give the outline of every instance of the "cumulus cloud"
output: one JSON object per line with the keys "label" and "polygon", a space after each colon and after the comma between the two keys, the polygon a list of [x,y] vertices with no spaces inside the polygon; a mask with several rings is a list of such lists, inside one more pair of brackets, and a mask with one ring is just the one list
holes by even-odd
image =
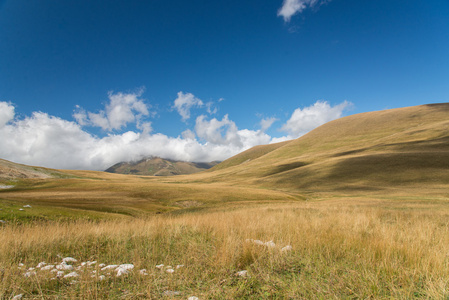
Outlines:
{"label": "cumulus cloud", "polygon": [[[184,93],[181,91],[177,93],[177,98],[175,99],[173,107],[176,109],[181,116],[183,121],[185,121],[190,118],[190,112],[191,108],[195,106],[199,107],[203,106],[203,102],[198,98],[196,98],[193,94],[189,93]],[[210,106],[208,103],[208,108],[210,108]]]}
{"label": "cumulus cloud", "polygon": [[271,118],[263,118],[260,122],[261,130],[264,131],[265,131],[271,127],[273,123],[277,121],[278,119],[274,117],[269,117]]}
{"label": "cumulus cloud", "polygon": [[[236,123],[226,115],[220,119],[201,115],[196,118],[194,128],[184,130],[180,136],[172,137],[159,133],[152,133],[152,123],[143,119],[148,113],[148,107],[137,94],[111,94],[105,109],[93,115],[99,115],[97,119],[79,106],[74,114],[75,121],[69,121],[41,112],[35,112],[28,116],[16,118],[14,106],[9,102],[0,102],[0,158],[20,163],[63,169],[80,169],[103,170],[118,162],[124,161],[137,160],[147,156],[156,156],[183,161],[206,162],[226,159],[256,145],[272,143],[294,138],[326,122],[341,116],[344,109],[350,105],[348,101],[332,107],[327,102],[319,101],[308,107],[296,109],[289,120],[281,127],[289,136],[278,138],[273,138],[264,132],[277,120],[273,118],[262,119],[258,130],[239,129]],[[98,126],[96,124],[109,131],[105,136],[99,137],[85,130],[84,126]],[[124,127],[133,122],[138,130],[129,130],[119,133],[110,131],[111,129]]]}
{"label": "cumulus cloud", "polygon": [[14,118],[15,112],[14,106],[12,104],[5,102],[0,102],[0,128],[4,127],[4,126]]}
{"label": "cumulus cloud", "polygon": [[281,130],[287,132],[291,138],[296,138],[310,131],[315,128],[328,122],[341,117],[344,110],[348,108],[352,103],[345,101],[337,105],[332,107],[328,102],[324,101],[317,101],[316,103],[308,107],[302,108],[297,108],[293,113],[288,121],[282,126]]}
{"label": "cumulus cloud", "polygon": [[108,95],[109,101],[106,105],[104,110],[102,110],[97,113],[87,112],[81,107],[77,105],[73,116],[80,126],[85,126],[87,125],[99,127],[106,131],[119,130],[126,126],[127,124],[136,122],[139,126],[143,117],[148,116],[149,112],[147,104],[145,104],[144,100],[140,98],[143,92],[142,90],[137,93],[113,93],[111,91]]}
{"label": "cumulus cloud", "polygon": [[278,10],[278,14],[276,15],[283,17],[283,18],[285,22],[289,22],[292,16],[298,13],[300,13],[308,7],[311,8],[324,4],[330,1],[331,0],[284,0],[282,7]]}
{"label": "cumulus cloud", "polygon": [[[203,162],[226,159],[242,151],[259,144],[267,144],[271,137],[260,131],[239,130],[233,121],[226,116],[220,121],[216,119],[206,120],[206,116],[200,116],[197,120],[196,132],[189,130],[184,131],[181,137],[170,137],[160,133],[152,134],[148,133],[151,123],[141,123],[141,132],[128,131],[120,134],[110,133],[103,137],[97,137],[84,130],[79,117],[74,121],[69,121],[40,112],[35,112],[30,116],[14,120],[14,107],[6,102],[0,102],[1,112],[9,112],[0,117],[4,125],[0,127],[0,157],[16,162],[62,169],[80,169],[103,170],[120,161],[136,160],[146,156],[158,156],[177,160]],[[88,122],[93,122],[87,114]],[[198,135],[202,141],[196,140]]]}

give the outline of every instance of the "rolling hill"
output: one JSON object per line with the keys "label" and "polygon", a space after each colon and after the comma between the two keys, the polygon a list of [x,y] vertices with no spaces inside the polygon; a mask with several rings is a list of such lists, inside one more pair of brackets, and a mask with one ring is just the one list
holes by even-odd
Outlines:
{"label": "rolling hill", "polygon": [[367,190],[406,187],[413,188],[446,186],[449,182],[449,103],[433,104],[357,114],[329,122],[295,140],[274,145],[258,146],[225,161],[213,168],[201,178],[209,182],[222,181],[232,183],[242,183],[270,188],[300,191],[316,191]]}

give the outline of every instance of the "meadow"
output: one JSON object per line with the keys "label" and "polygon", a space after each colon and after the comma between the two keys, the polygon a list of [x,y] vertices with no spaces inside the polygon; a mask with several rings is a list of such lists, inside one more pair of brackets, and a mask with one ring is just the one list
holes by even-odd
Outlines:
{"label": "meadow", "polygon": [[[226,209],[215,208],[210,210],[183,214],[167,214],[141,218],[88,221],[24,223],[0,228],[0,295],[3,300],[22,293],[26,299],[157,299],[162,298],[207,299],[446,299],[449,295],[449,218],[448,199],[396,199],[342,198],[334,197],[321,201],[255,205]],[[35,268],[41,262],[56,265],[65,257],[74,257],[78,262],[71,262],[79,276],[63,278],[72,271],[66,271],[58,277],[52,271]],[[133,264],[135,269],[120,277],[113,269],[101,271],[100,263],[108,265]],[[95,262],[92,266],[82,266],[82,262]]]}

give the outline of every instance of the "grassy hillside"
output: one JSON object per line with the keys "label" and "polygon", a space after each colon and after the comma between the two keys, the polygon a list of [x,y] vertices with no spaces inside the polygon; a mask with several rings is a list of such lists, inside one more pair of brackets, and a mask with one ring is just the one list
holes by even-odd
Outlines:
{"label": "grassy hillside", "polygon": [[359,114],[339,119],[328,123],[293,141],[287,142],[274,149],[272,145],[258,147],[257,151],[265,154],[245,162],[215,167],[216,172],[197,178],[197,180],[218,181],[294,191],[309,192],[364,191],[413,188],[413,193],[420,189],[444,189],[449,181],[449,104],[445,103]]}

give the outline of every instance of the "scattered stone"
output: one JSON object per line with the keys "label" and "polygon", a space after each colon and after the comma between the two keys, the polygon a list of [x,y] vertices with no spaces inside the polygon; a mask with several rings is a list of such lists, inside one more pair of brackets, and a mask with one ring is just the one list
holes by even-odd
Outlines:
{"label": "scattered stone", "polygon": [[106,264],[102,263],[97,266],[100,268],[102,268],[106,266]]}
{"label": "scattered stone", "polygon": [[32,206],[30,205],[25,205],[22,207],[27,208],[32,208]]}
{"label": "scattered stone", "polygon": [[40,269],[44,271],[52,270],[55,266],[56,265],[48,265],[43,267]]}
{"label": "scattered stone", "polygon": [[23,295],[24,294],[19,294],[15,296],[11,299],[14,300],[18,300],[22,299]]}
{"label": "scattered stone", "polygon": [[7,222],[3,220],[0,220],[1,225],[2,224],[5,224]]}
{"label": "scattered stone", "polygon": [[119,267],[114,270],[117,272],[116,278],[117,277],[121,277],[119,276],[125,275],[129,273],[129,270]]}
{"label": "scattered stone", "polygon": [[32,271],[36,269],[32,267],[31,266],[28,270],[28,271]]}
{"label": "scattered stone", "polygon": [[58,265],[57,264],[56,269],[61,270],[72,270],[75,268],[71,265],[68,265],[64,263],[62,263]]}
{"label": "scattered stone", "polygon": [[142,275],[145,276],[150,275],[148,274],[146,269],[142,269],[138,272]]}
{"label": "scattered stone", "polygon": [[247,277],[247,270],[241,270],[243,271],[236,272],[235,275],[236,276],[243,277]]}
{"label": "scattered stone", "polygon": [[164,264],[160,264],[155,266],[157,267],[155,268],[162,269],[164,266]]}
{"label": "scattered stone", "polygon": [[77,262],[77,259],[71,257],[67,257],[62,259],[63,263],[72,262]]}
{"label": "scattered stone", "polygon": [[62,277],[67,278],[78,277],[79,275],[79,274],[75,272],[72,272]]}
{"label": "scattered stone", "polygon": [[126,270],[130,270],[134,269],[134,265],[132,264],[122,264],[118,266],[120,267],[119,268],[125,269]]}
{"label": "scattered stone", "polygon": [[23,267],[25,265],[23,263],[19,263],[18,265],[19,267]]}
{"label": "scattered stone", "polygon": [[284,247],[281,249],[281,252],[287,252],[292,250],[292,246],[290,245],[288,245]]}
{"label": "scattered stone", "polygon": [[91,266],[97,263],[97,261],[93,261],[93,262],[88,261],[87,264],[89,266]]}
{"label": "scattered stone", "polygon": [[28,271],[30,272],[27,272],[23,275],[26,277],[30,277],[37,274],[35,273],[37,272],[32,271]]}
{"label": "scattered stone", "polygon": [[60,278],[63,277],[65,273],[62,271],[57,271],[56,277]]}
{"label": "scattered stone", "polygon": [[48,265],[44,262],[40,262],[36,267],[37,268],[41,268],[45,266],[46,265]]}
{"label": "scattered stone", "polygon": [[272,241],[269,241],[263,244],[269,248],[273,248],[277,245]]}
{"label": "scattered stone", "polygon": [[108,265],[106,266],[102,268],[101,267],[101,271],[109,270],[114,269],[115,269],[120,266],[116,265]]}
{"label": "scattered stone", "polygon": [[174,269],[170,268],[166,270],[167,273],[171,273],[170,274],[175,272]]}
{"label": "scattered stone", "polygon": [[199,300],[199,298],[195,296],[192,296],[187,299],[189,300]]}
{"label": "scattered stone", "polygon": [[177,265],[176,268],[177,269],[184,267],[184,265]]}
{"label": "scattered stone", "polygon": [[24,211],[24,209],[20,208],[19,211]]}

